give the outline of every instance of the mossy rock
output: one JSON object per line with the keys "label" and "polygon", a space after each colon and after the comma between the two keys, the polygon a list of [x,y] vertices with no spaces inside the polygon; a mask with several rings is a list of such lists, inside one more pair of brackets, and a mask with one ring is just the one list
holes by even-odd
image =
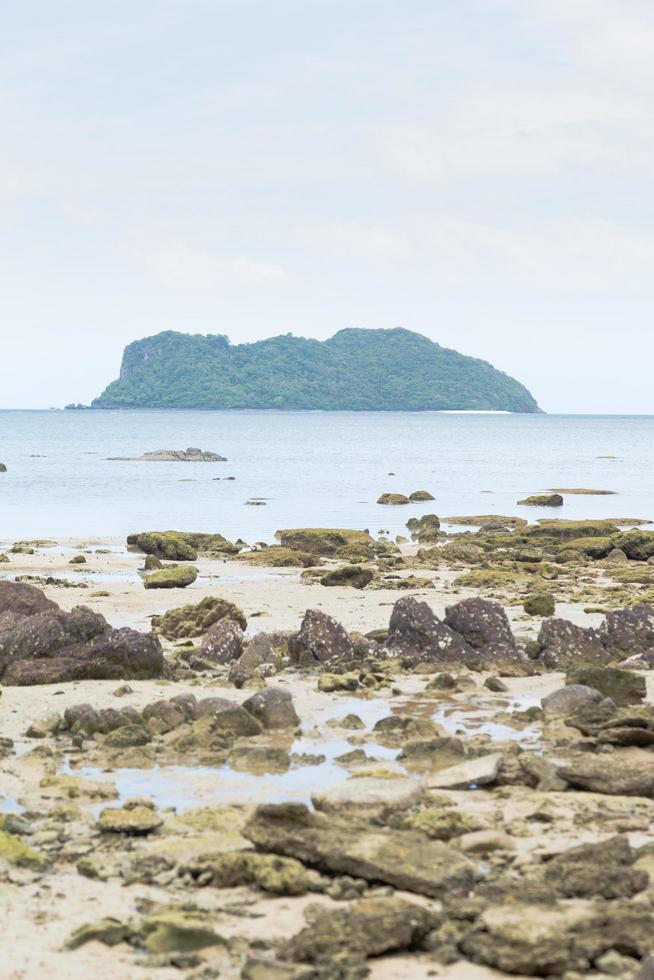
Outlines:
{"label": "mossy rock", "polygon": [[626,584],[633,584],[650,585],[654,584],[654,569],[649,566],[644,569],[641,564],[641,568],[617,568],[610,573],[612,578],[616,581]]}
{"label": "mossy rock", "polygon": [[382,494],[377,500],[377,504],[386,505],[405,505],[410,503],[409,497],[400,493],[387,492]]}
{"label": "mossy rock", "polygon": [[25,844],[19,837],[0,829],[0,864],[4,863],[37,871],[43,870],[49,863],[46,857]]}
{"label": "mossy rock", "polygon": [[162,589],[185,588],[194,583],[198,576],[198,572],[195,567],[185,566],[172,566],[159,571],[156,571],[146,577],[144,581],[144,587],[147,589]]}
{"label": "mossy rock", "polygon": [[555,600],[551,593],[543,592],[539,593],[535,593],[528,597],[523,604],[524,611],[530,616],[549,617],[555,615]]}
{"label": "mossy rock", "polygon": [[330,571],[320,579],[321,585],[329,587],[347,586],[359,589],[363,589],[372,581],[374,574],[372,570],[357,564],[352,565],[350,564],[341,566]]}
{"label": "mossy rock", "polygon": [[628,558],[637,561],[647,561],[650,557],[654,556],[654,531],[632,530],[616,536],[612,541],[612,547],[624,551]]}
{"label": "mossy rock", "polygon": [[305,529],[286,529],[278,532],[281,547],[317,555],[343,557],[349,549],[354,549],[359,553],[365,554],[370,552],[373,540],[367,531],[339,529],[303,528]]}
{"label": "mossy rock", "polygon": [[7,554],[5,553],[0,553],[0,563],[8,563],[10,560]]}
{"label": "mossy rock", "polygon": [[412,502],[422,502],[431,501],[436,498],[428,491],[424,490],[417,490],[412,492],[409,496],[409,500]]}
{"label": "mossy rock", "polygon": [[559,507],[563,505],[563,497],[557,493],[545,495],[533,495],[518,501],[518,505],[526,506],[547,507]]}
{"label": "mossy rock", "polygon": [[65,949],[74,950],[89,942],[96,941],[111,947],[127,940],[131,934],[130,927],[116,919],[108,917],[81,926],[73,933],[65,944]]}
{"label": "mossy rock", "polygon": [[513,586],[524,583],[525,577],[523,573],[505,569],[478,569],[466,573],[458,577],[455,581],[455,585],[459,586],[477,588],[499,588]]}
{"label": "mossy rock", "polygon": [[589,537],[576,538],[566,543],[566,549],[570,549],[579,551],[591,558],[598,560],[607,557],[614,547],[613,542],[613,538],[607,536],[599,537],[587,536]]}
{"label": "mossy rock", "polygon": [[0,463],[0,473],[4,473],[7,472],[7,468],[6,464],[2,463]]}
{"label": "mossy rock", "polygon": [[197,550],[175,532],[145,532],[128,536],[127,544],[147,554],[151,554],[158,558],[176,561],[194,561],[198,558]]}
{"label": "mossy rock", "polygon": [[418,831],[435,840],[448,841],[454,838],[482,829],[484,825],[476,818],[460,812],[452,807],[441,809],[427,809],[411,816],[403,822],[403,827],[410,830]]}
{"label": "mossy rock", "polygon": [[261,550],[242,553],[237,556],[238,560],[254,566],[269,567],[301,567],[306,568],[318,566],[323,563],[317,555],[307,552],[299,551],[279,546],[272,546]]}
{"label": "mossy rock", "polygon": [[529,538],[549,538],[560,541],[568,541],[585,537],[605,537],[620,533],[615,523],[609,520],[562,520],[548,519],[539,521],[538,524],[529,526],[523,529],[522,533]]}
{"label": "mossy rock", "polygon": [[275,855],[255,853],[251,851],[232,851],[228,852],[203,855],[192,861],[184,870],[189,872],[194,879],[201,877],[203,881],[210,881],[211,885],[218,888],[230,888],[244,886],[252,886],[275,895],[302,895],[317,889],[321,882],[321,876],[316,872],[308,869],[297,859]]}
{"label": "mossy rock", "polygon": [[589,664],[580,664],[569,669],[566,674],[566,685],[581,684],[599,691],[620,706],[638,704],[643,702],[646,696],[646,678],[641,674],[615,667],[608,667]]}
{"label": "mossy rock", "polygon": [[142,922],[139,931],[143,938],[143,945],[149,952],[158,954],[175,953],[188,953],[217,945],[224,945],[225,940],[206,924],[206,915],[175,910],[150,916]]}
{"label": "mossy rock", "polygon": [[527,526],[528,522],[525,518],[513,516],[487,514],[485,515],[474,515],[470,516],[462,515],[455,515],[442,518],[443,522],[449,524],[465,526],[470,526],[483,528],[486,524],[499,525],[511,528],[522,528]]}
{"label": "mossy rock", "polygon": [[234,544],[219,533],[178,531],[169,533],[174,533],[199,553],[227,555],[234,555],[238,553],[240,549],[238,545]]}
{"label": "mossy rock", "polygon": [[106,808],[101,812],[97,824],[99,830],[108,833],[116,833],[139,836],[151,833],[161,827],[163,820],[155,810],[147,806],[141,805],[117,807]]}
{"label": "mossy rock", "polygon": [[87,563],[86,557],[82,554],[73,556],[69,561],[69,564],[74,565],[81,565]]}
{"label": "mossy rock", "polygon": [[247,627],[247,620],[241,609],[234,604],[219,597],[210,596],[203,599],[198,603],[187,605],[173,609],[160,616],[154,616],[151,621],[153,629],[170,640],[199,636],[206,632],[212,625],[224,619],[230,619],[236,622],[244,632]]}
{"label": "mossy rock", "polygon": [[325,673],[320,676],[318,683],[318,691],[325,693],[332,693],[338,691],[355,691],[360,687],[358,673],[335,674],[333,673]]}
{"label": "mossy rock", "polygon": [[125,724],[109,732],[104,739],[103,746],[110,748],[125,748],[137,746],[142,746],[148,744],[152,739],[151,733],[144,725],[138,724]]}

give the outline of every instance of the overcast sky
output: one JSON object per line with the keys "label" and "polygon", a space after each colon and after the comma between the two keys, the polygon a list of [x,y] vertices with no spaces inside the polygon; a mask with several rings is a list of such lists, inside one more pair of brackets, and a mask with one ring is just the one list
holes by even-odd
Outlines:
{"label": "overcast sky", "polygon": [[647,0],[198,0],[23,0],[6,5],[0,17],[0,407],[39,407],[93,399],[118,373],[122,349],[130,341],[165,329],[226,334],[236,343],[287,332],[324,339],[343,327],[408,327],[465,353],[481,356],[524,382],[547,411],[654,413],[654,193],[654,4]]}

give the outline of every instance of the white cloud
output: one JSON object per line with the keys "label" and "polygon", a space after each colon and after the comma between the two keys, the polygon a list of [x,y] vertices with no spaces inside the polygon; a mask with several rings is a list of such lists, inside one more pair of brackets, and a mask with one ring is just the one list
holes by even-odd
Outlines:
{"label": "white cloud", "polygon": [[240,286],[260,287],[266,285],[284,283],[290,279],[289,274],[282,266],[237,255],[232,256],[215,254],[195,248],[185,243],[173,243],[165,245],[145,256],[147,267],[166,285],[181,289],[210,289],[222,287],[224,284],[236,282]]}

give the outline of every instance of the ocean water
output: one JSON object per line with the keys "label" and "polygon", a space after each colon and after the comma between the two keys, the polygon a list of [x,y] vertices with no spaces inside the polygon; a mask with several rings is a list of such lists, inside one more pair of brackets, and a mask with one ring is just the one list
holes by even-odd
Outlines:
{"label": "ocean water", "polygon": [[[221,532],[230,538],[273,541],[276,530],[286,527],[331,526],[402,532],[409,517],[434,512],[441,516],[473,514],[521,514],[532,520],[542,517],[634,517],[654,519],[654,417],[389,413],[129,411],[0,411],[0,459],[9,469],[0,476],[0,541],[32,537],[122,536],[134,530],[172,528]],[[228,458],[222,463],[109,462],[108,457],[190,446],[215,451]],[[586,487],[616,491],[617,496],[570,496],[558,510],[517,507],[518,498],[554,487]],[[435,502],[398,507],[379,506],[375,501],[383,491],[409,492],[427,488],[436,498]],[[265,506],[246,506],[249,498],[265,498]]]}

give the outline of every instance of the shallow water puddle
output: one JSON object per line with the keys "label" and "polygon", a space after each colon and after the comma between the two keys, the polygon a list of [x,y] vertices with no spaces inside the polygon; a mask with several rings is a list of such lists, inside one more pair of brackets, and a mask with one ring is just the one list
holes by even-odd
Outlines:
{"label": "shallow water puddle", "polygon": [[23,812],[24,808],[13,798],[5,796],[0,796],[0,813],[7,814],[11,813],[15,814]]}
{"label": "shallow water puddle", "polygon": [[[296,801],[311,805],[311,795],[316,791],[326,789],[347,779],[349,772],[347,768],[335,762],[336,757],[352,750],[353,746],[345,737],[326,740],[299,738],[293,741],[290,752],[299,755],[309,754],[325,756],[325,761],[315,765],[292,764],[285,772],[239,771],[226,764],[219,767],[199,766],[156,766],[148,769],[136,768],[119,768],[111,770],[89,767],[72,769],[67,759],[60,771],[87,779],[114,783],[118,792],[120,802],[130,798],[143,796],[150,799],[160,808],[173,807],[179,811],[205,805]],[[390,761],[399,753],[370,741],[356,746],[367,752],[371,759]],[[97,812],[106,804],[101,804],[93,808]]]}
{"label": "shallow water puddle", "polygon": [[468,736],[482,734],[487,735],[494,741],[517,741],[532,744],[540,739],[541,733],[536,725],[527,725],[522,729],[487,718],[489,710],[498,709],[496,713],[512,714],[524,711],[531,707],[540,707],[540,696],[526,694],[524,695],[508,696],[502,700],[501,706],[491,703],[480,708],[458,708],[451,706],[445,706],[436,710],[430,717],[450,734],[462,734]]}

